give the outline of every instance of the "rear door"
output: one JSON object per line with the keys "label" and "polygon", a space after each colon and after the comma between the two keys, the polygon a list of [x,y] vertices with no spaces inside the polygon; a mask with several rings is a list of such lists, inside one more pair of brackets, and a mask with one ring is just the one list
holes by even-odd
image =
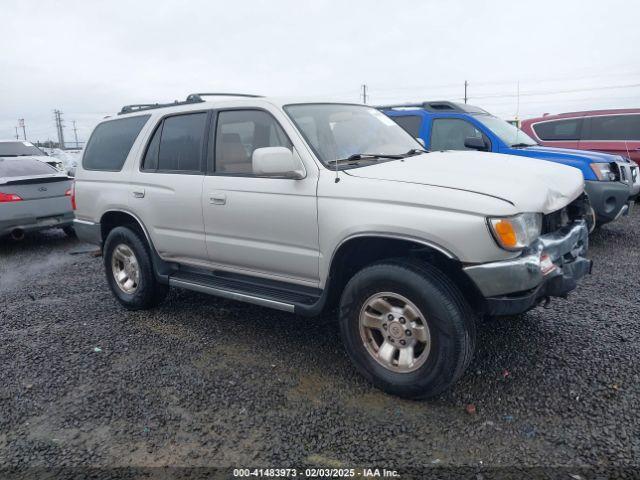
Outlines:
{"label": "rear door", "polygon": [[156,127],[147,143],[142,163],[134,169],[131,179],[131,194],[130,207],[135,214],[139,216],[146,227],[157,251],[163,259],[187,263],[204,264],[208,263],[205,242],[201,200],[205,168],[204,153],[206,146],[206,132],[209,112],[200,111],[176,114],[163,117]]}
{"label": "rear door", "polygon": [[578,117],[549,120],[545,120],[534,123],[531,127],[534,132],[536,137],[540,140],[543,145],[564,148],[577,148],[580,140],[583,127],[583,118],[579,115]]}
{"label": "rear door", "polygon": [[640,113],[633,114],[623,114],[601,115],[585,117],[585,124],[579,145],[579,149],[600,151],[624,156],[630,158],[640,164]]}

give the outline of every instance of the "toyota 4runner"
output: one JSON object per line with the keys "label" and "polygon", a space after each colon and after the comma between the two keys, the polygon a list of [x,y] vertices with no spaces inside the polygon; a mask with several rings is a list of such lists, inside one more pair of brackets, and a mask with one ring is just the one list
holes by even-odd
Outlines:
{"label": "toyota 4runner", "polygon": [[336,307],[346,350],[361,373],[380,388],[398,395],[416,398],[434,396],[449,387],[462,375],[473,356],[477,318],[522,313],[555,296],[564,297],[592,267],[586,256],[588,238],[583,177],[579,170],[564,165],[477,151],[430,153],[387,116],[374,108],[352,104],[291,102],[248,95],[192,94],[182,103],[125,106],[117,117],[106,119],[94,129],[78,168],[72,200],[77,204],[75,225],[79,238],[102,246],[106,276],[112,293],[126,309],[147,309],[161,302],[170,287],[178,287],[309,316]]}

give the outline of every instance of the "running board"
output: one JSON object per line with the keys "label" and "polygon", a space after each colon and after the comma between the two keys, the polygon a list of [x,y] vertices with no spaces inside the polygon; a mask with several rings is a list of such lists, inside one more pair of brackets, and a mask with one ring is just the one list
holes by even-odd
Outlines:
{"label": "running board", "polygon": [[169,285],[233,300],[245,302],[294,313],[298,310],[308,310],[318,303],[322,292],[318,289],[265,279],[221,272],[211,272],[203,273],[187,271],[179,271],[169,276]]}

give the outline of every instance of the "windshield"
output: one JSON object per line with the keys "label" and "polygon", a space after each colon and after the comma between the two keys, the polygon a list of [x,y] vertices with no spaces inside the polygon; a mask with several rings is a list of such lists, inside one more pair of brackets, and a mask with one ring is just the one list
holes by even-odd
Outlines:
{"label": "windshield", "polygon": [[509,146],[532,146],[537,145],[537,142],[530,137],[524,132],[515,126],[499,118],[488,115],[477,115],[475,118],[482,123],[505,143]]}
{"label": "windshield", "polygon": [[[422,146],[404,130],[383,113],[371,107],[343,104],[298,104],[285,106],[284,109],[296,125],[321,161],[326,165],[333,161],[349,158],[354,155],[402,155],[414,149],[423,150]],[[369,161],[381,161],[378,159],[369,159]]]}
{"label": "windshield", "polygon": [[0,142],[0,156],[23,156],[27,155],[38,156],[46,156],[40,149],[28,142],[14,141],[16,142]]}

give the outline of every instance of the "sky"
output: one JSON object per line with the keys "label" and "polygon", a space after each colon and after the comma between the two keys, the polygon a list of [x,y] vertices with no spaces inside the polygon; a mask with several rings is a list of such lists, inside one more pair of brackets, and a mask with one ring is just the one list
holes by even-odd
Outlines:
{"label": "sky", "polygon": [[373,105],[428,100],[463,100],[465,79],[468,83],[468,101],[504,118],[526,118],[547,113],[603,108],[640,107],[640,1],[583,1],[401,0],[392,1],[345,0],[234,0],[92,1],[0,0],[3,16],[0,44],[0,138],[14,138],[18,118],[24,118],[28,141],[57,139],[53,109],[63,111],[65,141],[74,144],[72,121],[76,120],[78,139],[85,142],[96,123],[106,115],[113,115],[125,104],[183,100],[190,92],[225,91],[355,102],[362,101],[362,84],[367,84],[368,102]]}

